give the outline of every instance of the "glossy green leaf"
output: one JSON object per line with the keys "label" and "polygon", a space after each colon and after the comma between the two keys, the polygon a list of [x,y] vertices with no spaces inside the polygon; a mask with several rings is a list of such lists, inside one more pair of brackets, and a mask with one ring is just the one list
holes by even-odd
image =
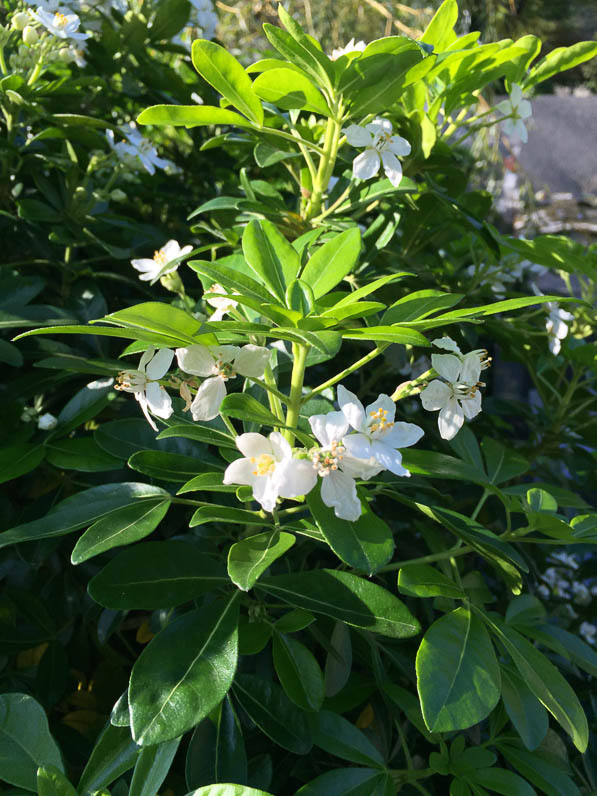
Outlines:
{"label": "glossy green leaf", "polygon": [[38,796],[77,796],[76,790],[62,772],[61,770],[50,764],[38,768],[37,774],[37,791]]}
{"label": "glossy green leaf", "polygon": [[214,473],[206,472],[194,477],[188,481],[175,493],[179,495],[194,491],[201,491],[234,492],[238,489],[237,485],[227,485],[223,484],[223,473]]}
{"label": "glossy green leaf", "polygon": [[579,667],[594,677],[597,676],[597,654],[594,649],[576,635],[554,624],[546,623],[523,628],[524,632],[540,643],[567,659],[573,661]]}
{"label": "glossy green leaf", "polygon": [[295,544],[295,535],[274,530],[243,539],[231,546],[228,555],[228,573],[231,580],[240,590],[247,591],[251,589],[266,569],[276,560],[287,552]]}
{"label": "glossy green leaf", "polygon": [[457,38],[454,32],[454,27],[458,18],[458,6],[456,0],[444,0],[425,30],[421,39],[423,43],[433,45],[435,52],[442,52],[449,47],[452,43]]}
{"label": "glossy green leaf", "polygon": [[375,583],[347,572],[322,569],[291,575],[279,575],[263,578],[258,583],[258,588],[290,604],[343,621],[352,625],[395,638],[403,638],[415,635],[420,631],[419,623],[393,594]]}
{"label": "glossy green leaf", "polygon": [[155,796],[158,792],[169,771],[181,739],[176,737],[175,739],[142,749],[136,762],[129,790],[129,796]]}
{"label": "glossy green leaf", "polygon": [[395,787],[389,775],[375,769],[365,768],[343,768],[329,771],[306,784],[297,792],[296,796],[391,796],[395,791]]}
{"label": "glossy green leaf", "polygon": [[452,580],[432,566],[424,564],[413,564],[400,568],[398,576],[398,588],[401,593],[409,596],[422,597],[433,597],[464,598],[466,593]]}
{"label": "glossy green leaf", "polygon": [[203,720],[195,729],[187,750],[185,772],[187,787],[198,788],[206,784],[231,781],[247,784],[247,757],[241,727],[229,697],[226,697],[210,717]]}
{"label": "glossy green leaf", "polygon": [[167,512],[170,505],[170,500],[160,497],[153,500],[146,500],[139,504],[134,504],[114,512],[93,524],[78,540],[71,554],[71,562],[76,565],[114,547],[131,544],[149,535],[159,524]]}
{"label": "glossy green leaf", "polygon": [[178,424],[169,427],[160,432],[157,439],[162,439],[174,437],[182,437],[221,447],[236,449],[234,439],[228,434],[217,429],[202,425],[199,422],[191,424]]}
{"label": "glossy green leaf", "polygon": [[557,74],[572,68],[593,58],[597,55],[597,43],[593,41],[580,41],[569,47],[560,47],[551,51],[532,68],[523,82],[522,87],[525,91]]}
{"label": "glossy green leaf", "polygon": [[502,697],[507,714],[526,747],[530,750],[536,749],[545,737],[549,724],[547,711],[530,690],[518,671],[510,666],[502,663],[501,667],[502,679]]}
{"label": "glossy green leaf", "polygon": [[475,782],[492,791],[509,796],[537,796],[536,792],[532,786],[515,773],[506,769],[494,767],[475,770],[474,778]]}
{"label": "glossy green leaf", "polygon": [[[201,323],[188,313],[174,306],[160,302],[147,302],[106,315],[101,321],[111,323],[131,329],[137,329],[171,338],[179,346],[204,342],[216,342],[215,339],[211,341],[205,340],[199,337]],[[169,343],[169,347],[174,347],[174,343]],[[96,327],[92,327],[94,333]]]}
{"label": "glossy green leaf", "polygon": [[324,698],[324,684],[323,675],[318,663],[309,649],[292,637],[277,633],[273,637],[273,656],[276,672],[284,690],[289,698],[299,707],[307,711],[320,711]]}
{"label": "glossy green leaf", "polygon": [[13,479],[21,476],[35,469],[43,460],[46,454],[46,449],[42,446],[37,444],[25,442],[18,444],[6,447],[0,452],[0,483],[4,483]]}
{"label": "glossy green leaf", "polygon": [[485,459],[489,483],[494,484],[500,484],[506,481],[523,474],[529,469],[529,462],[518,454],[508,449],[495,440],[487,437],[482,440],[481,446]]}
{"label": "glossy green leaf", "polygon": [[171,623],[154,638],[143,651],[133,666],[129,687],[129,700],[133,737],[141,746],[149,746],[176,738],[196,725],[223,699],[230,687],[236,670],[238,637],[238,599],[236,594],[183,615]]}
{"label": "glossy green leaf", "polygon": [[297,109],[302,109],[320,114],[324,116],[329,116],[331,112],[320,91],[311,83],[307,77],[293,69],[283,67],[265,71],[257,77],[253,84],[254,90],[258,97],[267,102],[271,103],[284,110]]}
{"label": "glossy green leaf", "polygon": [[346,339],[380,341],[416,346],[429,347],[430,343],[421,333],[414,329],[397,325],[395,326],[371,326],[359,328],[342,329],[342,337]]}
{"label": "glossy green leaf", "polygon": [[462,607],[436,620],[426,633],[419,648],[416,659],[417,683],[424,719],[429,730],[435,732],[446,732],[470,727],[486,718],[498,702],[501,690],[500,668],[489,635],[482,622],[466,608]]}
{"label": "glossy green leaf", "polygon": [[189,522],[189,527],[195,527],[210,522],[218,522],[258,526],[262,527],[270,524],[269,520],[263,518],[261,512],[257,511],[251,511],[225,506],[211,504],[197,509],[192,516]]}
{"label": "glossy green leaf", "polygon": [[394,549],[394,542],[391,530],[386,523],[373,513],[366,502],[362,502],[363,512],[360,518],[354,522],[340,519],[335,516],[334,510],[323,503],[317,487],[307,495],[307,503],[314,519],[329,545],[339,558],[353,568],[372,575],[391,559]]}
{"label": "glossy green leaf", "polygon": [[562,768],[560,761],[553,762],[542,755],[529,752],[512,744],[500,743],[499,748],[507,762],[516,769],[527,779],[548,796],[580,796],[580,791],[572,780]]}
{"label": "glossy green leaf", "polygon": [[310,716],[309,720],[314,744],[331,754],[342,759],[361,765],[377,767],[384,767],[384,760],[380,753],[363,732],[345,718],[329,710],[325,710]]}
{"label": "glossy green leaf", "polygon": [[343,622],[335,622],[330,641],[330,647],[326,659],[324,673],[325,693],[326,697],[333,697],[342,690],[347,683],[352,669],[352,646],[350,628]]}
{"label": "glossy green leaf", "polygon": [[308,261],[300,275],[301,280],[310,285],[316,299],[325,295],[346,276],[353,270],[359,259],[361,248],[361,234],[358,228],[354,227],[333,237],[321,246],[317,250]]}
{"label": "glossy green leaf", "polygon": [[521,635],[505,624],[498,624],[485,615],[485,620],[511,657],[522,678],[533,693],[570,736],[578,750],[584,753],[588,744],[588,729],[587,720],[581,705],[573,690],[554,665],[538,650]]}
{"label": "glossy green leaf", "polygon": [[285,427],[283,421],[280,420],[262,404],[252,396],[246,393],[231,393],[225,397],[220,407],[220,413],[225,416],[269,426],[280,427]]}
{"label": "glossy green leaf", "polygon": [[252,123],[243,116],[225,108],[203,105],[186,106],[182,105],[154,105],[141,112],[137,118],[139,124],[184,126],[188,128],[207,125],[233,125],[243,127],[253,127]]}
{"label": "glossy green leaf", "polygon": [[463,318],[471,318],[484,317],[503,312],[507,312],[523,308],[548,302],[563,302],[576,301],[576,299],[570,299],[560,296],[530,296],[508,299],[472,308],[465,308],[453,311],[436,317],[434,320],[442,321],[446,323]]}
{"label": "glossy green leaf", "polygon": [[285,298],[286,287],[296,278],[300,265],[300,259],[297,252],[273,224],[266,220],[251,220],[245,229],[242,240],[243,252],[247,263],[261,282],[265,285],[283,302]]}
{"label": "glossy green leaf", "polygon": [[16,693],[0,694],[0,779],[6,782],[29,791],[37,792],[37,771],[39,766],[53,765],[61,772],[64,770],[59,749],[49,731],[46,715],[40,704],[29,695]]}
{"label": "glossy green leaf", "polygon": [[112,610],[129,609],[147,609],[168,608],[188,602],[198,596],[229,583],[225,571],[213,559],[188,542],[170,540],[144,542],[125,549],[112,559],[88,584],[88,592],[96,602]]}
{"label": "glossy green leaf", "polygon": [[306,714],[293,704],[278,685],[251,675],[239,675],[235,681],[233,691],[236,698],[254,723],[276,744],[295,754],[307,754],[312,746],[311,735]]}
{"label": "glossy green leaf", "polygon": [[454,306],[463,298],[463,294],[448,294],[438,290],[422,290],[411,293],[399,300],[389,307],[382,319],[383,324],[405,323],[422,319],[440,310]]}
{"label": "glossy green leaf", "polygon": [[101,789],[105,788],[129,770],[133,768],[140,752],[139,746],[133,741],[128,727],[116,727],[108,723],[94,745],[84,770],[77,786],[77,792],[82,796],[90,796]]}
{"label": "glossy green leaf", "polygon": [[62,501],[49,513],[43,518],[17,526],[0,534],[0,547],[25,541],[38,540],[70,533],[97,521],[113,512],[131,505],[140,505],[144,500],[157,498],[166,499],[170,497],[165,490],[146,484],[130,483],[107,484],[83,490]]}
{"label": "glossy green leaf", "polygon": [[241,65],[224,47],[204,39],[194,40],[192,47],[192,59],[194,67],[204,79],[238,110],[258,126],[263,124],[263,108],[253,89],[252,82]]}
{"label": "glossy green leaf", "polygon": [[128,461],[128,466],[132,469],[154,478],[167,481],[184,482],[201,472],[218,469],[223,465],[215,458],[208,454],[204,457],[198,458],[179,454],[160,451],[140,451],[133,454]]}
{"label": "glossy green leaf", "polygon": [[350,100],[352,114],[361,117],[366,114],[383,112],[388,106],[396,102],[414,78],[411,74],[411,70],[416,69],[416,76],[418,80],[432,67],[432,62],[427,63],[421,60],[421,51],[417,48],[394,54],[377,55],[359,62],[355,65],[360,73],[361,69],[366,76],[364,87],[351,91]]}
{"label": "glossy green leaf", "polygon": [[56,435],[64,436],[72,430],[95,417],[108,403],[116,397],[114,389],[114,381],[111,377],[100,380],[96,380],[88,384],[76,393],[67,403],[60,412],[58,416],[58,425],[56,429]]}
{"label": "glossy green leaf", "polygon": [[78,437],[52,441],[46,447],[47,453],[46,457],[48,462],[61,469],[71,469],[86,472],[103,472],[122,468],[122,461],[106,452],[90,437]]}

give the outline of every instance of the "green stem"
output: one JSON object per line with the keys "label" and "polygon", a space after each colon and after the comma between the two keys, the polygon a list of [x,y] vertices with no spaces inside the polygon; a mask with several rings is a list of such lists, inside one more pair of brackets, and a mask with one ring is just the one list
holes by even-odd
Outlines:
{"label": "green stem", "polygon": [[323,156],[325,155],[325,150],[312,142],[306,140],[301,137],[273,128],[263,126],[263,127],[256,128],[258,132],[269,134],[283,138],[296,144],[299,143],[304,146],[310,148]]}
{"label": "green stem", "polygon": [[492,493],[485,489],[482,494],[471,516],[471,520],[476,520],[477,517],[486,500]]}
{"label": "green stem", "polygon": [[395,402],[396,402],[410,396],[415,393],[420,392],[421,390],[426,384],[428,380],[436,375],[434,369],[431,368],[415,379],[410,380],[403,383],[398,386],[390,398]]}
{"label": "green stem", "polygon": [[292,343],[293,361],[293,368],[291,378],[291,386],[286,418],[286,425],[290,428],[284,432],[289,443],[292,444],[294,440],[294,435],[291,429],[297,428],[300,410],[305,369],[308,350],[307,346],[299,343]]}
{"label": "green stem", "polygon": [[323,195],[329,183],[335,164],[341,132],[341,124],[334,118],[328,118],[324,139],[323,152],[315,179],[313,181],[313,192],[306,213],[306,219],[309,220],[320,214],[323,199]]}
{"label": "green stem", "polygon": [[380,569],[378,573],[393,571],[412,564],[424,564],[454,558],[468,553],[473,551],[472,547],[465,545],[458,544],[450,549],[413,559],[395,562]]}
{"label": "green stem", "polygon": [[27,85],[30,86],[34,84],[37,80],[41,74],[43,67],[43,61],[40,59],[36,64],[27,82]]}
{"label": "green stem", "polygon": [[[265,380],[263,381],[257,378],[249,376],[248,379],[259,386],[270,395],[278,399],[278,401],[288,404],[289,398],[281,392],[274,386]],[[275,415],[276,413],[272,407],[270,400],[270,408]],[[279,419],[283,419],[282,415]]]}
{"label": "green stem", "polygon": [[353,185],[352,180],[349,185],[345,190],[332,204],[319,215],[312,219],[311,218],[312,222],[319,222],[334,212],[343,203],[350,193],[352,189]]}
{"label": "green stem", "polygon": [[8,74],[8,70],[5,58],[4,51],[4,47],[0,47],[0,68],[2,72],[3,76]]}
{"label": "green stem", "polygon": [[370,362],[382,353],[390,343],[383,343],[375,349],[333,377],[322,383],[313,389],[302,399],[302,403],[306,402],[315,395],[321,392],[339,382],[356,370],[362,367]]}
{"label": "green stem", "polygon": [[231,434],[234,438],[235,440],[238,435],[238,434],[232,423],[228,417],[222,414],[223,415],[220,415],[224,423]]}
{"label": "green stem", "polygon": [[[277,384],[271,365],[268,364],[264,372],[264,382],[270,389],[268,391],[268,398],[271,412],[278,418],[283,421],[284,419],[284,413],[282,405],[282,399],[277,397]],[[288,400],[288,397],[284,396],[283,400],[285,404]]]}

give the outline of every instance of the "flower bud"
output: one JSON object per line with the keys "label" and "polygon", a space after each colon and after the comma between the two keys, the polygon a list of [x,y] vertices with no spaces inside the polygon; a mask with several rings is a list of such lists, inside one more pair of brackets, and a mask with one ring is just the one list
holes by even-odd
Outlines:
{"label": "flower bud", "polygon": [[23,42],[27,45],[31,46],[36,44],[39,39],[39,35],[34,27],[28,24],[23,30],[22,36]]}
{"label": "flower bud", "polygon": [[114,201],[120,202],[126,200],[127,196],[125,192],[120,189],[115,189],[110,192],[110,198]]}
{"label": "flower bud", "polygon": [[41,430],[49,430],[54,429],[57,425],[58,421],[56,417],[50,413],[45,413],[39,417],[38,422],[38,428]]}
{"label": "flower bud", "polygon": [[180,293],[184,292],[184,287],[182,282],[177,272],[175,271],[164,275],[160,278],[160,282],[162,286],[171,292]]}
{"label": "flower bud", "polygon": [[11,24],[12,28],[19,31],[23,31],[28,24],[30,20],[29,15],[25,12],[18,12],[12,17]]}
{"label": "flower bud", "polygon": [[73,53],[71,49],[67,47],[63,47],[58,51],[57,55],[59,60],[65,63],[70,63],[73,59]]}

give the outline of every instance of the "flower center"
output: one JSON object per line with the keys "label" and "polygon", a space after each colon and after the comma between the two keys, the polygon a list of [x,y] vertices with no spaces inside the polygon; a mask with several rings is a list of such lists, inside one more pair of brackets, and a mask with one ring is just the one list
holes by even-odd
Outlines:
{"label": "flower center", "polygon": [[273,456],[269,454],[264,453],[257,457],[251,457],[250,462],[255,465],[255,469],[252,472],[253,475],[262,476],[266,476],[271,474],[275,471],[276,462]]}
{"label": "flower center", "polygon": [[392,134],[388,132],[383,132],[378,134],[377,139],[374,144],[374,148],[379,151],[383,151],[391,142]]}
{"label": "flower center", "polygon": [[233,367],[231,362],[224,362],[221,358],[216,361],[215,366],[216,371],[218,376],[222,377],[226,381],[231,378],[237,377],[235,371],[234,373]]}
{"label": "flower center", "polygon": [[117,391],[138,392],[143,391],[147,383],[147,379],[145,374],[139,371],[123,371],[118,374],[117,382],[114,387]]}
{"label": "flower center", "polygon": [[464,382],[458,382],[451,385],[454,396],[460,400],[473,399],[480,387],[484,387],[485,383],[481,382],[471,385]]}
{"label": "flower center", "polygon": [[394,426],[394,422],[387,420],[388,410],[381,408],[370,414],[371,419],[369,422],[369,428],[371,433],[387,431]]}
{"label": "flower center", "polygon": [[66,15],[60,12],[56,12],[54,17],[53,24],[56,27],[61,29],[67,26],[68,22],[68,19]]}
{"label": "flower center", "polygon": [[328,449],[313,448],[309,453],[314,468],[322,477],[328,475],[329,473],[338,469],[339,464],[343,457],[346,448],[338,442],[334,440]]}
{"label": "flower center", "polygon": [[155,263],[163,267],[168,261],[167,257],[163,248],[162,249],[154,251],[154,256],[153,258]]}

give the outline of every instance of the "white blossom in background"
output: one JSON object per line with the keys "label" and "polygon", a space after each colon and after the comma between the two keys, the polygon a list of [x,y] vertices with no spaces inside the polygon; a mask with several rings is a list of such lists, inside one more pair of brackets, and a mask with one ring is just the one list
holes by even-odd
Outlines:
{"label": "white blossom in background", "polygon": [[226,382],[237,375],[259,379],[263,377],[270,355],[269,348],[249,344],[241,348],[231,345],[210,346],[194,345],[187,348],[176,349],[176,355],[180,369],[186,373],[205,378],[190,406],[194,421],[205,421],[213,419],[219,414],[220,406],[226,395]]}
{"label": "white blossom in background", "polygon": [[333,49],[330,59],[334,61],[345,55],[347,55],[356,52],[363,52],[367,46],[365,42],[361,40],[357,41],[353,37],[344,47]]}
{"label": "white blossom in background", "polygon": [[170,160],[160,158],[151,141],[140,134],[136,127],[135,123],[130,123],[122,127],[122,132],[125,138],[116,143],[114,133],[111,129],[105,133],[109,144],[121,161],[132,167],[138,167],[139,163],[151,174],[155,173],[156,168],[167,169],[173,165]]}
{"label": "white blossom in background", "polygon": [[363,460],[374,460],[383,468],[399,476],[410,476],[410,472],[402,465],[402,456],[398,449],[408,447],[416,443],[425,434],[418,425],[404,422],[394,422],[395,412],[395,404],[389,396],[381,394],[375,402],[365,407],[355,395],[340,385],[337,392],[340,409],[355,433],[349,433],[343,439],[343,444],[351,456]]}
{"label": "white blossom in background", "polygon": [[521,87],[517,84],[513,84],[508,99],[501,102],[496,106],[496,110],[511,118],[505,119],[502,123],[502,129],[507,136],[521,141],[526,144],[528,140],[528,133],[524,121],[532,116],[532,111],[531,104],[528,100],[524,99]]}
{"label": "white blossom in background", "polygon": [[557,302],[546,302],[546,308],[548,312],[548,317],[546,321],[546,329],[548,336],[549,349],[554,356],[558,355],[561,349],[561,342],[568,334],[569,328],[568,324],[575,318],[573,314],[561,308]]}
{"label": "white blossom in background", "polygon": [[594,645],[595,643],[597,632],[597,626],[591,623],[585,621],[581,623],[579,630],[580,635],[584,638],[587,643]]}
{"label": "white blossom in background", "polygon": [[64,8],[53,11],[40,5],[31,15],[34,20],[38,22],[44,27],[53,35],[61,39],[86,40],[91,34],[79,32],[80,19],[77,14],[67,13],[70,9]]}
{"label": "white blossom in background", "polygon": [[391,122],[386,119],[378,118],[363,127],[353,124],[348,127],[343,131],[349,144],[357,148],[365,147],[365,151],[356,157],[353,162],[353,176],[358,179],[366,180],[376,176],[382,163],[386,175],[394,187],[398,187],[402,178],[402,167],[398,158],[406,156],[411,153],[411,147],[408,141],[400,136],[392,134],[393,130]]}
{"label": "white blossom in background", "polygon": [[350,428],[349,423],[342,411],[325,414],[313,415],[308,419],[313,433],[322,447],[310,450],[310,457],[316,472],[322,478],[321,489],[321,498],[325,505],[334,509],[335,515],[341,519],[354,522],[361,516],[362,506],[357,494],[355,478],[371,478],[383,469],[375,459],[365,460],[357,459],[346,451],[343,440]]}
{"label": "white blossom in background", "polygon": [[54,415],[50,413],[45,413],[39,417],[37,423],[38,429],[46,431],[54,429],[57,425],[58,421]]}
{"label": "white blossom in background", "polygon": [[223,483],[246,485],[252,487],[254,499],[258,501],[264,510],[270,512],[274,510],[278,497],[291,498],[307,494],[315,485],[318,478],[310,460],[294,458],[292,448],[279,432],[272,432],[268,438],[258,433],[246,433],[236,437],[236,444],[244,457],[236,460],[229,465],[224,474]]}
{"label": "white blossom in background", "polygon": [[222,320],[223,316],[227,314],[238,305],[238,302],[227,296],[214,295],[210,298],[211,294],[219,294],[228,292],[221,285],[214,283],[203,294],[204,299],[210,306],[216,308],[208,320],[214,322]]}
{"label": "white blossom in background", "polygon": [[175,272],[180,264],[179,258],[184,257],[192,251],[192,245],[188,245],[181,248],[178,242],[174,240],[169,240],[163,247],[155,251],[153,259],[145,258],[135,259],[131,260],[131,264],[136,270],[140,272],[139,279],[143,281],[151,281],[167,274]]}
{"label": "white blossom in background", "polygon": [[159,382],[166,374],[172,362],[174,352],[168,349],[161,349],[157,351],[154,346],[150,346],[143,354],[140,361],[138,370],[126,370],[120,373],[115,389],[133,393],[135,398],[139,403],[146,418],[156,433],[158,429],[149,412],[163,419],[168,419],[173,411],[171,397]]}
{"label": "white blossom in background", "polygon": [[462,427],[465,418],[471,419],[481,412],[481,396],[479,387],[484,385],[479,381],[481,370],[489,366],[490,361],[485,350],[476,350],[463,355],[455,341],[446,336],[432,341],[435,346],[451,352],[447,354],[432,354],[431,358],[433,367],[442,380],[434,379],[420,394],[423,407],[429,411],[439,411],[438,424],[440,435],[445,439],[452,439]]}
{"label": "white blossom in background", "polygon": [[591,592],[587,586],[583,583],[573,582],[571,585],[572,594],[574,603],[584,606],[590,605],[592,601],[592,597]]}
{"label": "white blossom in background", "polygon": [[561,565],[575,570],[579,568],[579,564],[577,559],[574,554],[569,554],[563,551],[561,552],[550,553],[549,559],[557,561]]}

